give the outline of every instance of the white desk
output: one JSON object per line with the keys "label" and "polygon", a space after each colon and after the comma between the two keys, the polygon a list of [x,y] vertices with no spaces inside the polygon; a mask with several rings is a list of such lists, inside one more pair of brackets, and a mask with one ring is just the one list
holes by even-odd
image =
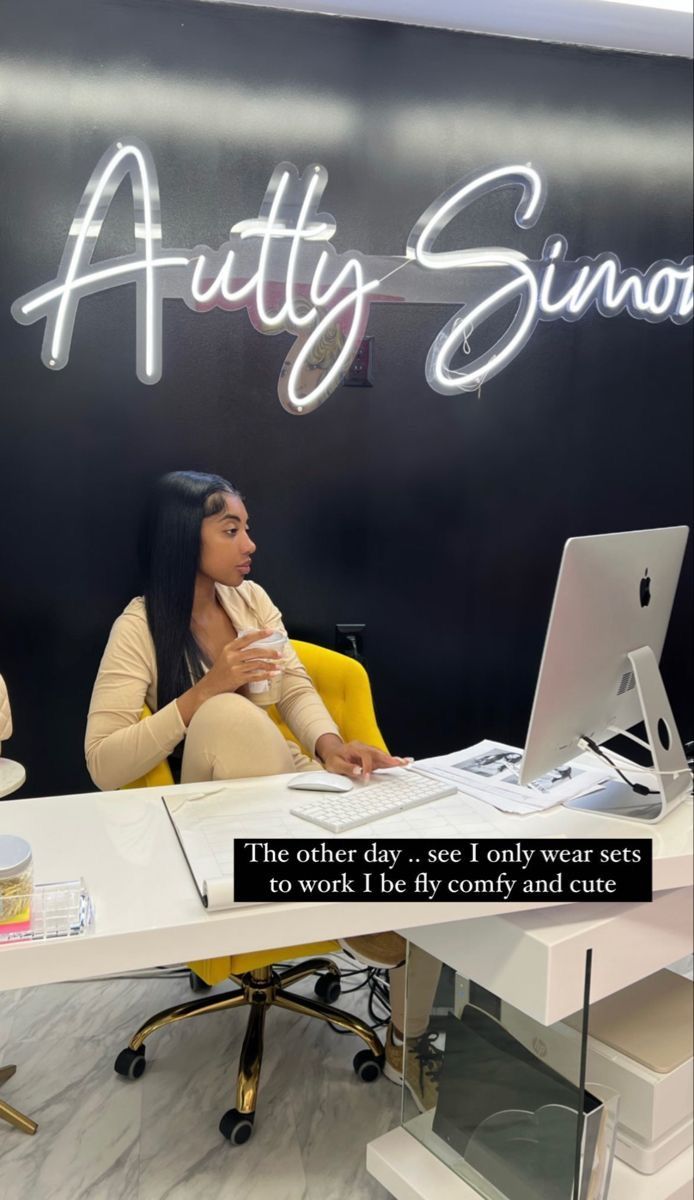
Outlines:
{"label": "white desk", "polygon": [[[532,912],[515,913],[510,909],[476,920],[461,937],[455,925],[421,921],[401,931],[416,944],[547,1026],[580,1009],[583,996],[583,969],[587,949],[593,952],[591,995],[594,1001],[646,976],[688,954],[692,945],[691,801],[687,801],[658,827],[631,826],[631,836],[653,836],[654,866],[654,898],[652,904],[585,904],[544,908],[538,904]],[[456,1153],[446,1158],[442,1146],[436,1154],[401,1126],[368,1144],[367,1168],[397,1200],[474,1200],[479,1194],[455,1173]],[[654,1175],[644,1176],[619,1160],[615,1161],[608,1200],[689,1200],[692,1194],[692,1151],[686,1150]],[[629,836],[621,823],[591,817],[591,835],[596,837]],[[551,812],[554,835],[581,836],[567,809]],[[524,836],[540,836],[540,828],[549,830],[550,821],[539,827],[532,817],[533,829]],[[431,1112],[414,1120],[431,1123]],[[504,822],[504,836],[516,836],[507,829],[511,822]]]}
{"label": "white desk", "polygon": [[[424,946],[435,931],[448,923],[447,934],[456,935],[451,923],[539,909],[537,903],[357,903],[319,902],[249,906],[210,915],[201,904],[157,790],[141,790],[6,801],[0,805],[0,833],[22,834],[33,847],[36,880],[43,883],[84,877],[96,906],[95,926],[84,936],[54,942],[0,945],[0,991],[230,953],[394,928],[405,929]],[[560,809],[526,818],[509,817],[476,800],[457,795],[418,812],[420,836],[469,838],[579,837],[624,839],[651,836],[654,855],[654,891],[662,894],[692,885],[692,804],[687,802],[659,826],[650,828]],[[397,1196],[413,1200],[468,1199],[468,1190],[405,1131],[399,1128],[369,1147],[369,1167]],[[262,836],[272,837],[272,813],[287,813],[297,794],[286,791],[286,776],[232,784],[239,813],[249,813],[249,836],[258,837],[258,816],[265,812],[268,818]],[[399,815],[355,831],[361,836],[418,836],[411,813],[405,821]],[[284,815],[304,837],[332,837],[299,820]],[[216,790],[218,783],[165,790],[171,792]],[[661,1200],[683,1200],[683,1195],[668,1186]],[[432,1193],[430,1185],[442,1171],[441,1190]],[[642,1197],[630,1180],[627,1192],[636,1200]],[[429,1181],[419,1190],[418,1178]],[[613,905],[600,906],[608,915]]]}
{"label": "white desk", "polygon": [[[551,1025],[581,1008],[583,997],[585,951],[592,949],[591,999],[595,1001],[620,989],[685,956],[692,947],[692,887],[679,887],[655,893],[652,904],[593,904],[573,905],[516,914],[505,913],[471,922],[462,938],[456,925],[429,924],[403,931],[412,941],[543,1025]],[[438,1138],[432,1138],[432,1111],[379,1137],[367,1145],[367,1168],[397,1200],[479,1200],[478,1193],[456,1173],[460,1157]],[[690,1147],[651,1176],[642,1174],[618,1159],[614,1162],[608,1200],[692,1200],[693,1155]]]}
{"label": "white desk", "polygon": [[[0,832],[23,835],[33,848],[36,882],[45,883],[84,877],[96,907],[95,927],[85,935],[61,941],[0,946],[0,990],[23,987],[188,960],[397,928],[411,929],[539,907],[534,903],[355,903],[341,902],[279,903],[246,907],[210,914],[202,907],[157,789],[9,800],[0,805]],[[688,887],[692,881],[692,803],[686,802],[661,825],[651,828],[560,809],[528,817],[509,817],[476,800],[458,795],[416,811],[431,837],[560,837],[629,838],[652,836],[654,851],[654,890]],[[258,837],[257,815],[265,811],[269,818],[263,836],[272,837],[272,812],[287,811],[297,796],[286,789],[287,775],[233,783],[238,811],[254,815],[252,836]],[[361,836],[416,836],[416,823],[410,813],[406,822],[398,815],[355,831]],[[287,817],[305,837],[333,837],[296,818]],[[200,793],[206,786],[197,784],[165,791]]]}

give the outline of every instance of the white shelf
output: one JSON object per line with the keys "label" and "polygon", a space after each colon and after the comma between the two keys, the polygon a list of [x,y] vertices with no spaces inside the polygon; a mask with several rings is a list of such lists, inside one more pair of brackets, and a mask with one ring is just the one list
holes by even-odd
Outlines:
{"label": "white shelf", "polygon": [[[406,1130],[398,1127],[367,1145],[367,1169],[390,1193],[397,1200],[480,1200],[479,1193],[469,1186]],[[620,1161],[615,1160],[608,1200],[691,1200],[694,1171],[693,1156],[691,1147],[654,1175],[642,1175]]]}
{"label": "white shelf", "polygon": [[414,928],[401,931],[415,943],[547,1027],[582,1008],[586,950],[593,949],[591,1002],[597,1001],[678,960],[691,951],[693,907],[691,886],[658,893],[650,904],[584,904],[487,917],[468,923],[462,933],[459,926],[443,925]]}

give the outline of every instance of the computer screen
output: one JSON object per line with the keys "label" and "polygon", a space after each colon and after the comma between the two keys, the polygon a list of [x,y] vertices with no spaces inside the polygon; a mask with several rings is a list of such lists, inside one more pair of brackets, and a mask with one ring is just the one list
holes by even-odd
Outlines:
{"label": "computer screen", "polygon": [[519,779],[523,785],[581,754],[581,738],[599,744],[645,720],[648,744],[659,772],[660,797],[639,796],[626,785],[576,801],[570,805],[648,821],[659,820],[666,809],[686,793],[690,779],[683,750],[657,666],[663,648],[686,545],[687,526],[571,538],[565,546],[548,627]]}

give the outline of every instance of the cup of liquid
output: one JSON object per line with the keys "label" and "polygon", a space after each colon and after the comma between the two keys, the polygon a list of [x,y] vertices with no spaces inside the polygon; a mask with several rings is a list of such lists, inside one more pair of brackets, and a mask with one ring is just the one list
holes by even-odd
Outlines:
{"label": "cup of liquid", "polygon": [[[250,682],[241,689],[242,694],[254,703],[263,707],[268,707],[278,702],[281,696],[282,686],[282,674],[280,673],[271,679]],[[273,652],[279,652],[283,655],[288,642],[287,634],[277,631],[252,643],[248,649],[267,649]],[[281,673],[283,667],[283,659],[273,659],[274,664]],[[237,631],[240,638],[256,631],[250,630]]]}

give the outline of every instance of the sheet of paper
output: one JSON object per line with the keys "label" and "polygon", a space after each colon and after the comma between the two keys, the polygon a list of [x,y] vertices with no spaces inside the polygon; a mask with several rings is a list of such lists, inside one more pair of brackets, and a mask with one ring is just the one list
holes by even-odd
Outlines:
{"label": "sheet of paper", "polygon": [[604,772],[569,763],[526,786],[520,785],[518,774],[523,753],[519,748],[488,740],[484,740],[471,747],[444,755],[417,761],[417,768],[442,779],[456,782],[461,791],[480,799],[502,811],[515,812],[539,812],[597,789],[606,777]]}
{"label": "sheet of paper", "polygon": [[481,801],[486,804],[496,808],[500,811],[518,814],[530,814],[540,810],[535,803],[527,801],[520,796],[516,797],[501,791],[495,791],[479,788],[461,779],[459,774],[454,775],[451,771],[430,766],[422,767],[421,763],[417,762],[416,766],[432,778],[436,778],[448,783],[455,782],[460,792],[466,796]]}

